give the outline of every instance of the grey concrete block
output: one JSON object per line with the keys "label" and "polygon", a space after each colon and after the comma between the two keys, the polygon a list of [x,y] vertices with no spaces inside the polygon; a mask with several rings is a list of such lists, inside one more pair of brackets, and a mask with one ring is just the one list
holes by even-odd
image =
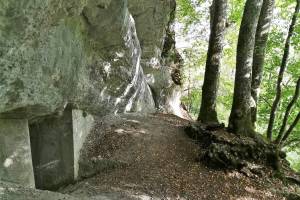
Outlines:
{"label": "grey concrete block", "polygon": [[39,122],[30,125],[30,137],[31,141],[33,162],[35,179],[36,184],[36,188],[41,189],[45,189],[52,190],[56,189],[65,184],[71,183],[74,179],[73,177],[74,171],[73,148],[72,114],[72,110],[66,110],[61,117],[51,117]]}
{"label": "grey concrete block", "polygon": [[85,140],[92,128],[94,123],[94,119],[93,116],[89,115],[84,112],[80,110],[74,110],[72,111],[73,129],[73,133],[74,153],[74,178],[76,179],[78,178],[79,166],[80,151],[82,148]]}
{"label": "grey concrete block", "polygon": [[43,189],[54,190],[66,184],[74,182],[78,175],[78,163],[80,155],[80,151],[82,147],[86,137],[89,133],[93,125],[93,117],[84,113],[82,110],[76,110],[66,109],[61,117],[51,117],[30,125],[30,133],[32,149],[36,186],[39,189]]}
{"label": "grey concrete block", "polygon": [[33,188],[35,186],[34,179],[33,171],[31,150],[30,145],[28,125],[28,120],[4,119],[0,119],[0,180],[5,181],[21,184],[24,186]]}

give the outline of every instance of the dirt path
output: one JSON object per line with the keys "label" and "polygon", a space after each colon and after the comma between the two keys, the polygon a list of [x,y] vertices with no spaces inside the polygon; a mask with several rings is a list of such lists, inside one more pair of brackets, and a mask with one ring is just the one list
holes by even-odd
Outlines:
{"label": "dirt path", "polygon": [[[92,199],[104,199],[99,196],[105,194],[110,199],[197,199],[206,199],[210,200],[217,199],[271,199],[284,199],[276,195],[266,186],[270,184],[268,179],[257,179],[249,178],[237,172],[228,172],[212,170],[197,161],[197,156],[200,149],[194,142],[185,135],[184,130],[184,126],[188,124],[188,121],[170,115],[156,114],[148,116],[126,115],[118,117],[107,117],[98,121],[93,132],[89,137],[87,142],[86,147],[82,153],[83,162],[102,163],[97,165],[98,171],[97,175],[82,181],[76,184],[63,189],[61,191],[78,197],[88,196]],[[280,182],[272,182],[273,187],[278,188],[283,187]]]}

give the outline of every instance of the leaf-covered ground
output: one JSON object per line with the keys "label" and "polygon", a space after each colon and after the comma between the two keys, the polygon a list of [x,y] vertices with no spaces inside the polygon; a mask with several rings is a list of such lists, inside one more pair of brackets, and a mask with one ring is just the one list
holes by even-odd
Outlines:
{"label": "leaf-covered ground", "polygon": [[98,174],[75,184],[62,189],[61,192],[67,193],[79,197],[89,196],[92,199],[97,199],[97,195],[119,193],[117,197],[111,197],[111,199],[204,199],[212,200],[215,199],[268,199],[272,200],[279,199],[285,199],[282,194],[284,191],[297,192],[296,186],[287,186],[279,180],[274,178],[270,178],[269,174],[265,174],[260,177],[256,176],[249,177],[240,172],[232,171],[213,170],[205,166],[204,163],[197,161],[198,154],[201,150],[199,146],[185,134],[184,128],[189,122],[171,115],[156,114],[148,116],[126,115],[118,117],[107,117],[98,121],[92,133],[89,137],[84,150],[82,154],[85,159],[100,163]]}

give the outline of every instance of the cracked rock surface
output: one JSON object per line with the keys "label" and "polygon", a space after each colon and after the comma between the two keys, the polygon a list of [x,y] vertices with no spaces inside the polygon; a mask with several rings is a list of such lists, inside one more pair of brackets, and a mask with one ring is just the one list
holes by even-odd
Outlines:
{"label": "cracked rock surface", "polygon": [[[172,82],[170,67],[164,65],[161,54],[167,36],[166,31],[170,25],[171,14],[175,9],[175,0],[142,1],[130,0],[42,0],[1,0],[0,5],[0,19],[1,23],[0,32],[0,118],[25,118],[32,120],[48,115],[59,113],[68,105],[84,110],[90,113],[104,116],[111,113],[138,112],[153,112],[156,106],[155,102],[162,97],[168,96],[172,97],[175,83]],[[156,60],[157,66],[149,66],[145,63]],[[155,89],[156,95],[150,89],[149,85]],[[149,77],[155,78],[151,83]]]}

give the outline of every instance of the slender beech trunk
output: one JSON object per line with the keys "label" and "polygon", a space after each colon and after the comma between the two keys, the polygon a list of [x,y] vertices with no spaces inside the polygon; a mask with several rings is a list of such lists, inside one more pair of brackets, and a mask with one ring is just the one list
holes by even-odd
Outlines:
{"label": "slender beech trunk", "polygon": [[300,120],[300,112],[299,112],[295,119],[289,128],[285,133],[283,138],[282,139],[280,143],[281,144],[286,141],[288,137],[289,137],[293,130],[299,122]]}
{"label": "slender beech trunk", "polygon": [[242,20],[239,36],[237,49],[236,70],[234,92],[233,103],[231,112],[229,120],[229,130],[236,134],[241,135],[247,136],[254,137],[255,135],[251,120],[251,103],[252,99],[251,94],[252,70],[253,54],[254,50],[255,38],[256,30],[261,9],[263,0],[247,0],[246,3]]}
{"label": "slender beech trunk", "polygon": [[297,0],[297,4],[293,16],[291,24],[289,28],[288,34],[285,45],[284,49],[284,53],[281,64],[277,82],[276,95],[276,96],[271,109],[268,127],[267,132],[267,137],[270,142],[272,139],[272,133],[275,119],[277,108],[281,98],[282,90],[282,84],[283,76],[287,66],[289,54],[290,46],[291,39],[294,32],[295,25],[297,20],[297,16],[299,12],[300,2],[300,0]]}
{"label": "slender beech trunk", "polygon": [[211,11],[211,31],[207,56],[205,73],[204,82],[202,89],[202,100],[198,120],[204,123],[218,123],[217,113],[216,108],[216,104],[218,87],[221,62],[223,47],[223,43],[226,25],[227,13],[227,0],[214,0],[212,4]]}
{"label": "slender beech trunk", "polygon": [[259,91],[262,80],[263,74],[264,63],[265,55],[265,51],[267,44],[270,26],[271,24],[273,13],[274,8],[275,0],[263,0],[263,3],[258,23],[256,32],[255,41],[255,45],[253,57],[252,76],[252,87],[251,91],[252,97],[255,103],[251,111],[253,127],[255,124],[257,120],[257,108],[259,95]]}
{"label": "slender beech trunk", "polygon": [[276,141],[277,144],[281,143],[282,138],[284,133],[286,130],[287,122],[291,111],[293,107],[297,101],[299,97],[300,91],[300,77],[297,82],[296,89],[295,88],[295,93],[290,103],[288,104],[285,114],[282,124],[282,125],[277,138]]}

